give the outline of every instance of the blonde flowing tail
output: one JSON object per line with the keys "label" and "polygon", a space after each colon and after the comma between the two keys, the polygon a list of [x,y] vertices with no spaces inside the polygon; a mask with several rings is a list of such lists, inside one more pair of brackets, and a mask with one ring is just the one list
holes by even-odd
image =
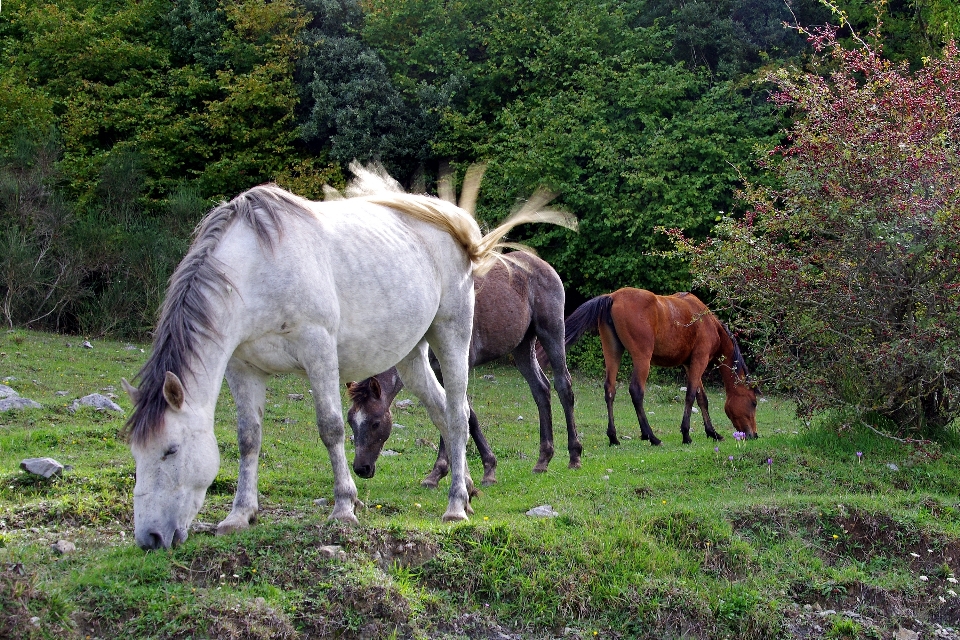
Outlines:
{"label": "blonde flowing tail", "polygon": [[[577,231],[577,218],[572,214],[559,210],[547,209],[546,205],[555,198],[555,194],[546,189],[540,188],[514,211],[498,226],[483,236],[474,216],[479,189],[486,165],[472,164],[465,176],[459,206],[456,201],[453,177],[449,170],[441,173],[438,188],[441,198],[404,193],[397,182],[390,177],[381,165],[362,166],[355,162],[349,166],[356,177],[346,189],[347,197],[362,198],[369,202],[397,210],[415,218],[442,228],[461,243],[473,264],[473,270],[476,275],[484,275],[499,260],[505,259],[501,251],[507,248],[535,253],[532,248],[520,244],[506,242],[502,239],[516,226],[529,223],[548,223]],[[334,199],[338,193],[330,188],[326,199]]]}

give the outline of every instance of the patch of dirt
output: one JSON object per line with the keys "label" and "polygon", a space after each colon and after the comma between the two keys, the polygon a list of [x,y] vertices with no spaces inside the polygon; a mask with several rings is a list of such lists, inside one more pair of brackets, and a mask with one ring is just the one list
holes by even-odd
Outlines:
{"label": "patch of dirt", "polygon": [[267,606],[263,598],[257,598],[251,602],[238,603],[231,607],[216,608],[210,607],[207,612],[209,623],[205,635],[220,640],[259,640],[263,639],[282,640],[301,637],[286,615]]}
{"label": "patch of dirt", "polygon": [[35,577],[27,572],[22,564],[14,563],[0,568],[0,638],[19,638],[28,639],[52,637],[66,639],[79,637],[77,631],[61,605],[36,588]]}

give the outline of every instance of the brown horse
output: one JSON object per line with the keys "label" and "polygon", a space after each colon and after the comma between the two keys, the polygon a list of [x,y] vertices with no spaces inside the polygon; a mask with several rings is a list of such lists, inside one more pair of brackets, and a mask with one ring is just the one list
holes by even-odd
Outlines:
{"label": "brown horse", "polygon": [[687,376],[685,407],[681,427],[684,445],[692,442],[689,433],[692,406],[695,398],[702,413],[707,436],[719,441],[723,437],[715,431],[709,418],[707,398],[702,383],[702,376],[709,365],[718,363],[726,392],[725,412],[736,430],[751,438],[757,437],[755,414],[757,403],[755,390],[747,378],[749,373],[735,338],[696,296],[686,292],[662,297],[645,290],[624,288],[612,293],[596,297],[580,306],[566,321],[566,346],[570,346],[588,331],[598,330],[601,338],[606,373],[605,396],[608,413],[608,437],[611,445],[619,444],[614,423],[613,404],[616,391],[616,377],[625,347],[630,352],[634,366],[629,389],[641,428],[641,437],[655,445],[662,443],[653,433],[642,405],[650,366],[683,366]]}
{"label": "brown horse", "polygon": [[[563,316],[565,296],[561,280],[551,266],[539,258],[527,253],[515,252],[509,254],[484,276],[475,278],[475,311],[469,361],[471,368],[512,353],[517,367],[528,383],[539,411],[540,433],[540,454],[533,472],[545,472],[554,453],[550,385],[535,356],[535,343],[538,339],[548,357],[554,373],[554,382],[566,419],[570,468],[579,468],[582,446],[577,435],[573,411],[574,400],[570,375],[566,365]],[[376,461],[392,429],[391,404],[403,385],[395,368],[361,382],[347,384],[352,405],[348,411],[348,421],[354,433],[355,457],[353,467],[358,476],[366,478],[374,477]],[[495,483],[496,458],[480,430],[477,415],[470,407],[469,428],[484,465],[483,485]],[[434,487],[446,475],[448,467],[446,449],[441,436],[437,461],[422,485]]]}

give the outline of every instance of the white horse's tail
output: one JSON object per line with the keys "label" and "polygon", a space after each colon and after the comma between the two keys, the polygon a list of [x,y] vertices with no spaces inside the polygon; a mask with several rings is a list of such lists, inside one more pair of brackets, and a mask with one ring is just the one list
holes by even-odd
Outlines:
{"label": "white horse's tail", "polygon": [[455,202],[452,181],[449,175],[441,176],[439,189],[443,199],[422,195],[408,194],[379,166],[365,168],[354,162],[349,168],[357,177],[347,190],[348,195],[363,198],[369,202],[391,208],[444,229],[462,245],[472,263],[475,275],[484,275],[502,256],[502,249],[509,248],[535,253],[531,248],[515,243],[503,242],[503,238],[515,227],[527,223],[549,223],[577,230],[577,218],[570,213],[544,208],[556,195],[545,189],[539,189],[496,228],[483,236],[474,217],[476,200],[484,170],[483,165],[472,165],[465,176],[459,207]]}

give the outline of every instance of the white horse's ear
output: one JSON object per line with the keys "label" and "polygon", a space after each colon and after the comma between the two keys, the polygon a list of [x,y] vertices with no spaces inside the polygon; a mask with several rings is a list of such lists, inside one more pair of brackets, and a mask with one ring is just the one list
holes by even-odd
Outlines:
{"label": "white horse's ear", "polygon": [[140,393],[138,389],[130,384],[126,379],[122,378],[121,383],[122,387],[128,395],[134,405],[138,405],[140,398]]}
{"label": "white horse's ear", "polygon": [[376,377],[370,378],[370,383],[369,387],[372,394],[375,399],[380,399],[382,393],[382,389],[380,384]]}
{"label": "white horse's ear", "polygon": [[183,406],[185,395],[183,386],[180,380],[174,373],[167,371],[165,377],[163,388],[163,394],[166,401],[171,408],[175,410],[180,410]]}

